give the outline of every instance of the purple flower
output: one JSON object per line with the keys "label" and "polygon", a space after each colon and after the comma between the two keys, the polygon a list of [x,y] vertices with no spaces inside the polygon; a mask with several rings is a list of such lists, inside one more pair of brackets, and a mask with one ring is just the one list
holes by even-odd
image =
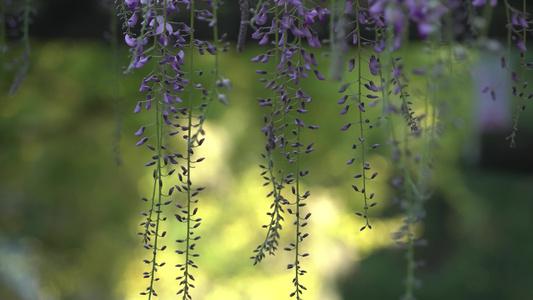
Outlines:
{"label": "purple flower", "polygon": [[368,84],[364,84],[364,85],[367,89],[372,91],[374,92],[378,92],[378,87],[376,86],[375,85],[373,81],[369,81],[369,83]]}
{"label": "purple flower", "polygon": [[259,43],[259,45],[266,45],[268,42],[268,36],[265,34],[262,38]]}
{"label": "purple flower", "polygon": [[376,25],[381,27],[385,26],[385,22],[384,24],[381,18],[382,14],[383,16],[384,9],[386,5],[388,0],[369,0],[369,8],[368,13],[369,11],[369,16],[374,20]]}
{"label": "purple flower", "polygon": [[[160,25],[156,28],[155,33],[157,35],[159,35],[163,33],[165,29],[167,30],[169,34],[172,34],[173,33],[173,29],[171,24],[167,22],[165,24],[165,18],[162,16],[158,16],[156,17],[157,23]],[[150,24],[152,26],[153,26],[155,21],[153,19]]]}
{"label": "purple flower", "polygon": [[396,50],[400,47],[404,26],[405,21],[404,20],[404,15],[402,7],[398,5],[388,5],[384,13],[384,17],[387,24],[393,24],[393,29],[394,37],[393,44],[391,48],[392,51]]}
{"label": "purple flower", "polygon": [[337,104],[341,105],[345,103],[348,97],[346,94],[344,97],[337,101]]}
{"label": "purple flower", "polygon": [[145,126],[143,126],[133,135],[138,136],[142,136],[144,132],[145,128]]}
{"label": "purple flower", "polygon": [[138,57],[138,60],[135,65],[135,68],[141,68],[150,60],[152,56],[143,57],[145,55],[143,55],[140,57]]}
{"label": "purple flower", "polygon": [[298,118],[295,119],[295,124],[301,127],[305,127],[305,124]]}
{"label": "purple flower", "polygon": [[139,146],[145,144],[148,139],[149,138],[146,137],[142,138],[138,143],[137,141],[136,146]]}
{"label": "purple flower", "polygon": [[314,70],[315,76],[316,74],[317,79],[321,80],[325,80],[325,77],[324,76],[320,74],[318,70]]}
{"label": "purple flower", "polygon": [[514,12],[511,17],[511,23],[514,25],[519,26],[523,28],[529,28],[529,26],[524,15],[525,14]]}
{"label": "purple flower", "polygon": [[139,92],[151,91],[150,85],[149,87],[146,83],[147,81],[148,80],[143,80],[142,83],[141,88],[140,86]]}
{"label": "purple flower", "polygon": [[138,4],[138,0],[124,0],[124,3],[128,5],[129,9],[133,10],[133,9],[137,8]]}
{"label": "purple flower", "polygon": [[418,26],[419,35],[423,38],[425,38],[435,32],[440,26],[440,18],[449,10],[438,2],[428,2],[428,0],[407,0],[407,5],[409,9],[409,16]]}
{"label": "purple flower", "polygon": [[373,48],[376,53],[380,53],[384,51],[385,47],[385,43],[384,40],[380,40],[373,43]]}
{"label": "purple flower", "polygon": [[262,26],[262,25],[266,24],[267,18],[267,16],[266,5],[263,5],[259,11],[255,19],[255,24],[258,25]]}
{"label": "purple flower", "polygon": [[370,58],[369,65],[370,71],[372,75],[377,76],[379,67],[380,67],[378,61],[377,61],[375,56],[373,55],[372,54]]}
{"label": "purple flower", "polygon": [[330,14],[330,11],[327,9],[319,7],[317,7],[316,10],[318,19],[322,22],[325,22],[325,17],[324,17],[326,14]]}
{"label": "purple flower", "polygon": [[141,109],[141,102],[139,101],[136,106],[134,110],[134,113],[139,113]]}
{"label": "purple flower", "polygon": [[347,124],[341,127],[340,130],[343,131],[347,130],[351,125],[351,123],[347,123]]}
{"label": "purple flower", "polygon": [[519,49],[521,53],[525,53],[527,50],[527,49],[522,39],[520,39],[517,44],[517,46]]}
{"label": "purple flower", "polygon": [[400,75],[403,68],[403,66],[404,65],[400,64],[393,70],[393,76],[396,78]]}
{"label": "purple flower", "polygon": [[307,25],[311,25],[314,24],[314,17],[318,15],[317,11],[315,10],[311,10],[313,11],[305,11],[304,14],[304,18],[305,22]]}
{"label": "purple flower", "polygon": [[127,44],[131,47],[135,47],[137,44],[137,39],[130,37],[127,33],[125,36],[125,40]]}
{"label": "purple flower", "polygon": [[130,27],[132,27],[136,25],[138,20],[139,14],[137,11],[128,19],[127,24]]}
{"label": "purple flower", "polygon": [[346,114],[349,108],[349,105],[347,105],[341,110],[340,114],[342,115]]}

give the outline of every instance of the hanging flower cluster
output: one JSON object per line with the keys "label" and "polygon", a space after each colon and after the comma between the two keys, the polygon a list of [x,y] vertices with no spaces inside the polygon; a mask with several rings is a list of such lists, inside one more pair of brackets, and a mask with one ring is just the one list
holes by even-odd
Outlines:
{"label": "hanging flower cluster", "polygon": [[[383,4],[378,2],[371,4],[369,10],[360,7],[358,2],[354,3],[347,1],[344,14],[351,15],[355,7],[355,28],[350,34],[352,43],[357,46],[355,54],[349,59],[348,68],[348,73],[355,73],[355,80],[350,80],[342,85],[338,92],[345,95],[336,103],[342,106],[341,115],[353,116],[351,121],[342,126],[339,130],[353,132],[355,139],[352,148],[355,154],[345,163],[356,167],[356,173],[353,177],[356,181],[352,186],[354,191],[361,194],[364,202],[363,213],[359,212],[355,214],[365,219],[365,225],[359,229],[372,228],[369,221],[368,210],[378,204],[374,200],[375,193],[369,191],[367,187],[368,181],[375,179],[379,172],[373,171],[365,153],[369,150],[379,148],[379,144],[369,145],[366,139],[366,131],[374,127],[373,122],[365,116],[368,109],[374,107],[378,102],[376,93],[380,91],[381,86],[378,74],[380,70],[380,63],[376,56],[367,50],[363,45],[372,45],[372,41],[362,38],[362,26],[372,27],[382,23],[381,19],[376,13],[376,6]],[[365,74],[369,71],[371,77]],[[373,46],[377,48],[378,43]]]}
{"label": "hanging flower cluster", "polygon": [[[515,113],[513,117],[513,126],[511,134],[507,138],[510,142],[510,147],[515,149],[516,145],[515,139],[518,131],[518,124],[522,111],[526,110],[525,99],[533,99],[533,93],[530,93],[526,98],[525,96],[528,84],[524,79],[526,69],[531,69],[532,64],[525,61],[525,55],[527,51],[526,42],[527,34],[532,32],[530,26],[532,23],[530,14],[526,10],[526,2],[523,3],[522,11],[512,6],[505,0],[507,18],[507,23],[508,37],[507,44],[508,50],[506,55],[507,59],[503,55],[501,58],[501,67],[509,71],[513,84],[511,92],[518,100]],[[521,71],[521,75],[508,66],[506,62],[510,57],[511,43],[514,44],[520,53],[520,57],[521,61],[520,65]],[[491,94],[495,100],[494,91],[491,88]]]}
{"label": "hanging flower cluster", "polygon": [[[409,91],[409,82],[402,59],[395,54],[401,48],[409,23],[415,25],[420,38],[430,40],[433,36],[442,34],[443,16],[448,13],[450,8],[441,1],[424,0],[420,1],[399,1],[369,0],[367,8],[358,1],[347,0],[344,9],[344,18],[355,20],[342,26],[354,28],[344,40],[349,41],[355,46],[347,64],[349,73],[355,74],[344,77],[345,82],[338,91],[344,95],[337,103],[342,106],[341,115],[348,116],[351,120],[339,129],[351,134],[354,141],[352,146],[353,154],[346,163],[355,169],[353,189],[363,203],[363,211],[354,213],[364,219],[365,223],[360,229],[372,228],[370,221],[369,210],[377,204],[376,199],[380,196],[368,189],[369,183],[377,177],[379,172],[373,169],[372,162],[368,160],[369,153],[381,145],[368,142],[369,131],[375,127],[376,122],[393,123],[393,114],[401,114],[409,130],[404,132],[403,141],[397,140],[394,127],[390,123],[394,160],[397,164],[401,164],[408,173],[411,156],[407,140],[421,135],[422,129],[419,122],[425,114],[415,114]],[[396,180],[404,193],[407,189],[408,199],[403,207],[406,211],[406,223],[400,231],[403,237],[408,236],[408,275],[406,281],[406,296],[408,300],[412,295],[412,289],[415,284],[413,273],[414,263],[413,247],[418,242],[413,235],[411,225],[419,221],[419,214],[412,216],[415,211],[421,211],[429,176],[427,160],[426,154],[420,168],[427,177],[421,177],[413,184],[409,173]],[[382,116],[376,119],[366,116],[373,107],[380,103]]]}
{"label": "hanging flower cluster", "polygon": [[[205,114],[214,97],[227,105],[228,100],[224,93],[220,92],[220,88],[230,89],[232,83],[219,74],[216,60],[213,72],[215,76],[210,88],[205,87],[200,78],[204,71],[195,69],[194,62],[195,51],[201,56],[206,52],[214,56],[218,55],[218,35],[216,27],[218,5],[216,0],[204,1],[211,10],[195,9],[195,1],[183,0],[125,0],[122,4],[122,14],[125,21],[125,42],[129,46],[132,59],[125,73],[138,69],[149,69],[140,85],[139,92],[145,94],[144,99],[135,106],[134,113],[139,113],[143,110],[153,112],[153,123],[143,126],[134,134],[140,138],[137,146],[146,145],[153,155],[144,166],[153,168],[153,191],[150,196],[141,198],[149,204],[148,212],[142,212],[146,219],[140,224],[145,229],[141,233],[144,248],[151,250],[151,258],[143,261],[149,266],[149,271],[143,273],[144,277],[149,279],[149,285],[142,294],[157,296],[153,283],[158,282],[157,271],[166,264],[160,261],[157,255],[168,247],[162,243],[167,232],[161,230],[162,222],[167,220],[166,214],[170,213],[165,207],[174,202],[177,210],[174,214],[176,220],[183,225],[183,238],[178,239],[175,252],[183,258],[183,263],[175,265],[183,275],[177,277],[180,287],[178,294],[183,295],[183,299],[191,299],[190,289],[194,288],[192,270],[198,267],[193,260],[200,255],[196,251],[196,244],[200,237],[195,232],[202,222],[198,216],[197,195],[206,188],[192,185],[191,176],[195,164],[202,162],[204,158],[195,158],[195,152],[204,142],[202,125],[206,118]],[[195,20],[206,21],[213,29],[215,40],[214,44],[194,38]],[[191,12],[189,22],[175,20],[173,15],[182,10]]]}
{"label": "hanging flower cluster", "polygon": [[[314,151],[313,143],[303,143],[302,134],[306,129],[316,130],[318,126],[306,124],[307,105],[313,100],[302,88],[300,84],[303,79],[308,79],[312,73],[319,80],[325,79],[316,68],[317,64],[314,53],[308,48],[321,47],[321,42],[312,27],[315,22],[324,20],[329,11],[321,7],[308,8],[302,1],[264,1],[252,19],[257,28],[252,35],[253,39],[259,40],[259,45],[270,47],[266,52],[253,58],[252,61],[274,67],[272,69],[262,68],[255,72],[263,76],[260,80],[272,93],[271,97],[257,99],[260,105],[271,110],[263,116],[265,125],[262,130],[266,138],[264,158],[267,162],[259,167],[263,168],[261,175],[265,180],[264,186],[270,186],[271,189],[267,196],[274,198],[268,214],[270,222],[263,226],[267,231],[265,239],[257,248],[252,258],[255,264],[261,261],[267,253],[272,255],[277,249],[285,211],[294,217],[295,233],[294,241],[283,250],[294,252],[294,260],[286,267],[295,271],[293,282],[296,290],[290,295],[299,299],[305,287],[300,282],[300,277],[307,272],[301,267],[300,259],[309,255],[302,252],[301,243],[309,234],[302,232],[311,214],[302,211],[311,192],[302,190],[302,178],[310,173],[300,163],[300,156]],[[291,196],[287,195],[289,185]]]}

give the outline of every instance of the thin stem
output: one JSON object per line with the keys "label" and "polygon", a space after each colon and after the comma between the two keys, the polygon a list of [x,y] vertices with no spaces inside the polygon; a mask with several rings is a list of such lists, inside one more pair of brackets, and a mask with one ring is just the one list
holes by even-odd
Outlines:
{"label": "thin stem", "polygon": [[[162,87],[157,92],[158,94],[153,101],[156,103],[155,115],[156,121],[156,149],[157,153],[156,172],[154,179],[153,193],[151,201],[151,207],[149,213],[148,221],[146,225],[146,230],[145,234],[146,242],[149,235],[153,235],[154,239],[154,243],[152,246],[152,255],[150,277],[150,282],[148,290],[148,300],[157,295],[154,290],[154,286],[156,279],[157,254],[159,239],[159,231],[162,211],[160,203],[162,202],[162,188],[163,184],[162,179],[162,163],[163,131],[163,116],[164,104],[159,100],[164,98]],[[152,220],[152,215],[155,211],[156,214],[155,229],[154,233],[150,233],[150,229]],[[154,61],[154,68],[162,68],[158,64]],[[163,57],[165,56],[167,48],[163,47]],[[166,0],[165,1],[165,21],[166,24]],[[163,75],[165,72],[165,66],[162,67]],[[155,50],[158,47],[154,47]]]}
{"label": "thin stem", "polygon": [[[361,144],[361,157],[362,179],[363,185],[362,192],[364,200],[364,217],[366,222],[365,227],[372,228],[369,222],[368,211],[369,207],[367,201],[366,178],[366,166],[365,153],[364,126],[363,114],[362,110],[358,107],[359,128],[360,138],[359,140]],[[362,99],[362,92],[363,84],[361,79],[363,78],[362,71],[362,64],[363,60],[361,54],[361,50],[363,46],[360,38],[357,38],[357,44],[359,53],[358,58],[358,78],[357,82],[358,86],[357,91],[358,104],[363,105]],[[357,13],[356,16],[356,26],[357,36],[360,37],[360,26],[359,13]],[[359,2],[356,2],[356,8],[357,12],[359,12]]]}
{"label": "thin stem", "polygon": [[[301,226],[300,221],[300,200],[301,202],[300,193],[300,177],[301,179],[300,170],[300,151],[298,150],[296,154],[296,173],[297,179],[295,185],[296,185],[295,189],[296,191],[295,195],[296,201],[296,210],[295,217],[296,215],[295,226],[296,227],[295,234],[295,266],[294,268],[295,272],[295,276],[294,280],[295,286],[296,299],[300,299],[300,293],[301,295],[299,278],[300,272],[300,264],[299,260],[300,252],[300,240],[302,237],[300,230]],[[297,126],[297,142],[299,145],[300,137],[300,132],[301,130],[300,126]]]}
{"label": "thin stem", "polygon": [[187,205],[186,214],[187,232],[186,239],[185,262],[184,281],[185,279],[183,297],[184,300],[189,296],[189,271],[191,251],[190,247],[191,231],[191,189],[191,165],[193,140],[192,139],[192,126],[193,96],[194,86],[193,82],[194,66],[194,24],[195,18],[194,13],[195,5],[195,1],[192,0],[190,10],[190,38],[189,47],[190,51],[189,72],[191,79],[188,86],[188,94],[189,98],[187,140]]}
{"label": "thin stem", "polygon": [[[162,141],[163,137],[162,130],[162,108],[163,104],[157,99],[162,99],[163,95],[160,94],[160,97],[157,97],[156,101],[156,122],[157,152],[157,157],[158,157],[156,165],[157,175],[154,179],[154,193],[157,188],[157,203],[161,203],[162,195],[162,174],[161,170],[162,168],[161,164],[162,150]],[[153,293],[153,288],[155,279],[157,251],[158,250],[159,232],[160,219],[161,212],[160,208],[157,208],[153,250],[152,264],[149,290],[148,297],[150,300]],[[152,199],[152,207],[149,212],[152,212],[156,206],[155,205],[154,196]],[[149,230],[149,225],[146,229]]]}

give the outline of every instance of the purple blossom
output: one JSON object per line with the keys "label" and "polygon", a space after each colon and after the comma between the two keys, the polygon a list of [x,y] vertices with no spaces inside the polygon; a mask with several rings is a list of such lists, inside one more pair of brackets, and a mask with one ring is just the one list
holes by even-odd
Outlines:
{"label": "purple blossom", "polygon": [[139,69],[143,67],[152,57],[152,56],[143,57],[145,56],[143,55],[140,56],[136,58],[138,58],[135,64],[134,68],[139,68]]}
{"label": "purple blossom", "polygon": [[314,10],[316,10],[319,21],[324,22],[326,21],[325,16],[325,15],[330,14],[330,12],[329,10],[325,8],[318,7]]}
{"label": "purple blossom", "polygon": [[374,92],[378,92],[378,87],[376,86],[375,85],[373,81],[369,81],[369,83],[368,84],[364,84],[365,88]]}
{"label": "purple blossom", "polygon": [[388,1],[389,0],[369,0],[369,8],[368,13],[369,11],[369,16],[374,20],[377,26],[384,27],[385,25],[381,18],[383,14],[386,5]]}
{"label": "purple blossom", "polygon": [[267,18],[267,16],[266,5],[263,5],[259,11],[255,18],[255,24],[261,26],[265,24],[266,24]]}
{"label": "purple blossom", "polygon": [[268,36],[265,34],[262,38],[259,43],[259,45],[266,45],[268,42]]}
{"label": "purple blossom", "polygon": [[343,131],[347,130],[352,124],[351,123],[347,123],[347,124],[341,127],[340,130]]}
{"label": "purple blossom", "polygon": [[393,24],[393,35],[394,33],[393,45],[390,47],[392,51],[397,50],[400,46],[404,27],[405,19],[402,7],[397,4],[388,5],[384,12],[384,17],[387,24]]}
{"label": "purple blossom", "polygon": [[517,44],[517,46],[519,49],[521,53],[523,53],[527,52],[527,50],[526,46],[523,41],[524,40],[520,39]]}
{"label": "purple blossom", "polygon": [[341,110],[340,114],[342,115],[346,114],[349,108],[349,105],[347,105]]}
{"label": "purple blossom", "polygon": [[316,74],[317,79],[321,80],[325,80],[325,77],[324,76],[320,74],[318,70],[314,70],[315,76]]}
{"label": "purple blossom", "polygon": [[385,47],[385,43],[384,40],[380,40],[373,43],[373,48],[376,53],[380,53],[384,51]]}
{"label": "purple blossom", "polygon": [[305,124],[298,118],[295,119],[295,124],[301,127],[305,127]]}
{"label": "purple blossom", "polygon": [[138,4],[138,0],[124,0],[124,3],[128,5],[128,8],[132,10],[136,8],[137,8]]}
{"label": "purple blossom", "polygon": [[130,37],[130,35],[126,34],[125,37],[126,44],[130,46],[130,47],[134,47],[137,46],[137,39]]}
{"label": "purple blossom", "polygon": [[355,65],[355,59],[350,59],[349,64],[349,72],[350,72],[354,69]]}
{"label": "purple blossom", "polygon": [[147,82],[146,78],[144,81],[143,79],[141,86],[139,90],[139,92],[151,91],[150,85],[149,87],[146,82]]}
{"label": "purple blossom", "polygon": [[380,66],[374,55],[371,55],[370,59],[369,64],[370,71],[372,75],[377,76],[378,72]]}
{"label": "purple blossom", "polygon": [[346,94],[344,97],[339,100],[338,100],[337,104],[341,105],[345,103],[348,97]]}
{"label": "purple blossom", "polygon": [[135,114],[140,112],[141,110],[141,102],[139,101],[136,105],[134,111]]}
{"label": "purple blossom", "polygon": [[401,72],[403,68],[403,66],[404,65],[400,64],[394,68],[393,73],[393,75],[396,79],[399,75],[400,77]]}
{"label": "purple blossom", "polygon": [[346,14],[350,14],[352,10],[352,1],[350,0],[346,0],[346,4],[344,12]]}
{"label": "purple blossom", "polygon": [[359,10],[358,14],[359,16],[359,23],[363,25],[367,24],[368,20],[367,22],[366,16],[363,10]]}
{"label": "purple blossom", "polygon": [[149,138],[146,137],[142,138],[138,143],[137,141],[136,146],[140,146],[144,144],[148,139]]}
{"label": "purple blossom", "polygon": [[127,24],[130,27],[132,27],[136,25],[138,20],[139,14],[137,11],[128,19]]}
{"label": "purple blossom", "polygon": [[145,126],[143,126],[133,135],[138,136],[142,136],[144,132],[145,128]]}
{"label": "purple blossom", "polygon": [[425,38],[435,32],[440,26],[440,20],[443,15],[449,10],[438,2],[426,0],[407,0],[407,5],[409,9],[409,15],[411,20],[415,22],[418,26],[419,35],[423,38]]}
{"label": "purple blossom", "polygon": [[[275,1],[263,1],[263,5],[252,21],[259,25],[257,30],[252,34],[252,38],[258,41],[259,45],[265,45],[276,48],[277,55],[272,55],[270,50],[253,58],[252,62],[263,63],[270,63],[270,69],[275,68],[276,72],[255,71],[262,75],[261,82],[265,83],[265,88],[276,92],[274,97],[266,99],[258,98],[259,106],[271,106],[273,111],[264,117],[264,126],[262,130],[266,137],[265,149],[269,156],[269,169],[274,169],[274,159],[270,154],[278,150],[279,158],[284,159],[289,163],[295,163],[299,153],[309,153],[313,151],[312,142],[305,150],[298,147],[303,146],[298,133],[305,128],[312,130],[320,128],[318,126],[305,124],[300,115],[307,113],[306,104],[310,102],[311,98],[301,90],[299,84],[302,78],[308,78],[312,71],[318,80],[325,80],[324,76],[315,67],[317,62],[313,53],[303,49],[313,47],[320,47],[321,43],[316,32],[312,26],[318,21],[324,21],[329,11],[320,7],[312,8],[306,7],[301,0],[279,0]],[[279,187],[293,184],[292,189],[295,196],[294,182],[299,178],[285,178],[266,178],[265,185],[269,185],[274,188],[267,197],[275,193],[281,194]],[[301,171],[297,177],[307,175],[308,171]],[[275,237],[277,232],[273,231],[266,235]],[[278,14],[274,15],[272,6],[276,6]],[[298,199],[306,200],[308,192]],[[261,256],[255,256],[256,262],[260,261]],[[269,243],[277,243],[277,240],[269,240]],[[267,14],[272,20],[271,24],[267,19]],[[273,230],[277,230],[278,226],[273,226]],[[281,204],[288,201],[282,199]],[[298,203],[298,207],[306,205]],[[294,121],[288,123],[289,118]],[[277,165],[278,154],[275,159]],[[291,210],[287,209],[289,213],[293,214]],[[290,150],[290,146],[295,147]]]}
{"label": "purple blossom", "polygon": [[339,88],[338,93],[344,93],[349,85],[350,84],[346,84],[342,85],[340,89]]}

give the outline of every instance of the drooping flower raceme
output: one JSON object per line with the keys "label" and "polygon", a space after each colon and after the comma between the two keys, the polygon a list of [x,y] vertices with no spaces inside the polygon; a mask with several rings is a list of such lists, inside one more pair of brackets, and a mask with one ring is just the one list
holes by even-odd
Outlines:
{"label": "drooping flower raceme", "polygon": [[[348,64],[348,72],[338,92],[344,95],[336,102],[342,107],[340,114],[349,121],[339,129],[351,137],[353,154],[347,159],[346,164],[354,171],[352,188],[355,193],[354,199],[362,204],[362,210],[354,213],[365,222],[359,230],[372,229],[371,212],[382,196],[379,191],[369,190],[373,180],[380,179],[379,172],[369,159],[371,153],[380,147],[380,143],[372,142],[370,133],[375,127],[376,123],[392,122],[394,112],[401,114],[409,130],[404,131],[407,140],[409,134],[418,135],[420,131],[419,118],[412,109],[408,87],[409,80],[402,59],[396,56],[402,45],[410,21],[415,25],[421,38],[427,40],[440,33],[443,15],[449,11],[440,1],[425,0],[415,1],[408,0],[404,1],[369,0],[367,9],[357,1],[347,1],[344,12],[347,18],[355,19],[351,27],[355,29],[345,38],[354,44]],[[412,254],[408,261],[409,276],[406,281],[406,295],[410,298],[412,294],[411,290],[414,285],[412,267],[414,260]],[[415,210],[413,205],[407,209],[406,226],[410,240],[410,246],[414,245],[415,241],[411,234],[411,211]],[[375,120],[370,113],[378,104],[382,104],[381,116]],[[399,156],[398,143],[392,128],[391,133],[395,156]],[[371,40],[368,36],[375,36]],[[410,204],[416,201],[411,199]]]}
{"label": "drooping flower raceme", "polygon": [[[202,55],[206,52],[212,55],[218,55],[217,12],[218,5],[216,0],[204,1],[211,10],[195,9],[195,1],[183,0],[124,0],[121,13],[125,23],[125,43],[130,46],[131,60],[126,73],[139,69],[149,70],[140,84],[139,91],[146,96],[134,107],[134,114],[144,111],[152,111],[154,121],[150,124],[143,126],[134,134],[140,138],[137,146],[146,145],[152,152],[151,160],[144,165],[152,169],[153,192],[150,196],[141,198],[149,204],[148,212],[142,212],[146,219],[140,224],[144,229],[141,233],[144,248],[151,251],[150,259],[143,260],[149,267],[149,271],[144,273],[144,277],[149,279],[149,285],[143,294],[156,297],[155,284],[158,280],[157,271],[166,264],[160,261],[157,255],[168,247],[162,243],[166,233],[161,229],[166,218],[163,213],[167,205],[174,203],[176,208],[175,219],[184,225],[183,238],[178,239],[175,252],[184,260],[176,266],[182,274],[176,278],[179,282],[178,294],[182,295],[183,299],[191,299],[190,289],[194,288],[192,270],[197,267],[193,258],[200,256],[196,252],[196,241],[201,237],[195,233],[202,219],[198,217],[197,195],[206,187],[195,187],[190,179],[194,166],[205,158],[195,158],[195,150],[204,143],[202,124],[205,120],[205,112],[214,98],[227,104],[227,97],[218,90],[222,87],[230,87],[230,82],[219,74],[216,60],[213,72],[215,76],[209,88],[205,87],[200,77],[204,72],[195,69],[194,60],[195,55]],[[206,21],[213,28],[215,44],[197,39],[194,34],[195,20]],[[190,19],[186,21],[176,21],[174,14],[183,10],[190,12]],[[176,149],[170,149],[170,144],[176,145],[172,140],[182,141]]]}
{"label": "drooping flower raceme", "polygon": [[[513,83],[511,93],[518,101],[513,119],[514,120],[511,134],[506,138],[510,143],[510,148],[515,148],[516,144],[515,139],[517,135],[520,117],[526,106],[525,102],[528,83],[524,79],[526,70],[530,69],[532,64],[525,61],[525,55],[527,51],[526,41],[527,35],[531,33],[531,27],[533,23],[531,20],[531,15],[527,12],[526,1],[523,2],[521,10],[510,5],[508,1],[504,0],[507,18],[507,52],[505,56],[501,57],[501,65],[503,69],[507,70]],[[505,62],[510,61],[510,52],[513,43],[520,53],[520,75]],[[533,98],[533,93],[530,93],[527,99]],[[491,89],[491,96],[494,95],[494,89]]]}
{"label": "drooping flower raceme", "polygon": [[[262,46],[270,46],[267,51],[251,60],[254,62],[272,66],[269,72],[263,68],[256,71],[263,78],[259,79],[272,94],[266,98],[258,98],[259,105],[270,110],[264,116],[265,126],[261,129],[266,138],[264,158],[267,162],[259,167],[263,168],[261,175],[266,181],[264,185],[271,189],[267,196],[274,198],[268,214],[271,220],[264,226],[267,230],[265,240],[258,246],[252,258],[256,264],[265,257],[266,253],[274,254],[278,246],[285,210],[294,217],[295,233],[294,241],[283,250],[294,252],[294,260],[286,268],[294,270],[295,274],[293,281],[295,289],[291,295],[301,300],[302,291],[306,289],[300,282],[300,277],[306,273],[299,260],[309,254],[302,252],[301,244],[309,234],[301,232],[311,214],[302,212],[310,193],[303,189],[302,178],[309,173],[300,163],[300,156],[314,151],[313,143],[304,144],[301,137],[301,132],[307,129],[316,130],[317,126],[306,124],[305,117],[308,105],[312,99],[301,87],[301,81],[312,76],[319,80],[325,80],[324,76],[315,68],[318,64],[313,53],[309,48],[320,47],[321,43],[312,26],[316,21],[324,21],[329,11],[321,7],[309,8],[300,1],[264,1],[252,20],[258,28],[251,36]],[[271,15],[273,20],[268,21]]]}
{"label": "drooping flower raceme", "polygon": [[[363,36],[363,28],[369,28],[382,25],[383,11],[386,3],[382,1],[371,1],[368,11],[361,7],[358,2],[348,1],[344,12],[349,16],[355,14],[354,31],[349,34],[358,37],[351,39],[356,47],[348,62],[348,73],[345,78],[345,82],[337,92],[345,95],[336,103],[342,107],[340,114],[344,116],[349,116],[350,121],[341,127],[340,130],[351,133],[353,138],[352,150],[353,154],[345,164],[355,169],[353,190],[362,196],[364,212],[356,212],[356,215],[365,218],[365,224],[360,229],[372,228],[368,213],[369,209],[377,204],[374,199],[375,193],[369,190],[367,186],[369,181],[375,179],[379,173],[373,169],[367,158],[367,151],[378,148],[379,144],[369,145],[366,135],[374,126],[371,120],[365,116],[367,111],[376,105],[378,100],[376,94],[381,88],[381,82],[378,77],[381,67],[378,57],[363,46],[373,45],[372,49],[378,53],[384,50],[380,42],[366,40]],[[366,75],[370,71],[370,76]],[[396,32],[396,25],[394,31]]]}

